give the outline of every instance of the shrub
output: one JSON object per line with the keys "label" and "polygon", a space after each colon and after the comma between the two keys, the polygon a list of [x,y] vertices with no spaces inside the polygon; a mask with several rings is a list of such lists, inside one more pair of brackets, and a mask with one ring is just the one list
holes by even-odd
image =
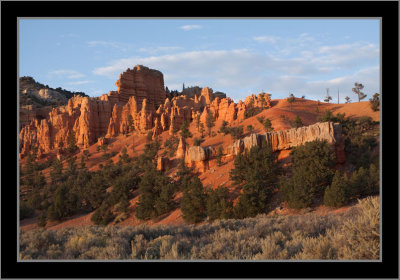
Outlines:
{"label": "shrub", "polygon": [[91,220],[94,224],[99,225],[106,225],[112,221],[113,219],[114,218],[112,213],[107,205],[108,204],[103,203],[93,214],[91,217]]}
{"label": "shrub", "polygon": [[348,191],[349,185],[348,181],[347,176],[341,176],[340,172],[338,171],[337,170],[332,180],[332,184],[325,189],[324,198],[324,203],[326,206],[335,207],[340,207],[347,204],[348,203],[349,195]]}
{"label": "shrub", "polygon": [[377,94],[376,92],[370,100],[369,99],[371,108],[374,112],[379,110],[380,104],[380,100],[378,92]]}

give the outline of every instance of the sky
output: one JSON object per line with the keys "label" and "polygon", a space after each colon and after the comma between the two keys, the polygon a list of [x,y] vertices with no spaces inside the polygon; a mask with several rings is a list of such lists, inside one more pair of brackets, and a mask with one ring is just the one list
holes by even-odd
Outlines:
{"label": "sky", "polygon": [[380,93],[380,19],[159,19],[19,19],[19,76],[32,76],[36,81],[54,88],[61,87],[71,91],[81,91],[91,96],[98,96],[116,89],[115,83],[121,73],[137,64],[161,71],[164,76],[164,84],[171,90],[182,90],[183,82],[186,88],[192,86],[209,87],[216,91],[222,91],[237,102],[249,95],[264,92],[272,93],[272,99],[286,98],[291,93],[299,97],[316,100],[324,100],[328,89],[335,102],[338,90],[343,101],[345,96],[349,96],[352,101],[357,101],[357,97],[352,91],[355,82],[362,83],[368,100],[376,92]]}

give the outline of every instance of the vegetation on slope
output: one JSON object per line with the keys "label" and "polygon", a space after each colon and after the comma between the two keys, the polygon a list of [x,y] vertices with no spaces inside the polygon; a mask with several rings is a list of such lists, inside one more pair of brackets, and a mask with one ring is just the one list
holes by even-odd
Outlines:
{"label": "vegetation on slope", "polygon": [[308,214],[297,216],[276,216],[268,217],[264,215],[260,215],[254,218],[221,220],[202,225],[162,226],[112,227],[91,226],[48,231],[41,229],[29,231],[21,233],[20,250],[20,260],[39,259],[134,259],[147,260],[151,259],[174,260],[204,259],[223,260],[261,260],[280,259],[285,260],[308,259],[331,259],[346,260],[379,259],[380,243],[379,197],[369,197],[359,201],[358,206],[343,214],[320,216],[313,214]]}

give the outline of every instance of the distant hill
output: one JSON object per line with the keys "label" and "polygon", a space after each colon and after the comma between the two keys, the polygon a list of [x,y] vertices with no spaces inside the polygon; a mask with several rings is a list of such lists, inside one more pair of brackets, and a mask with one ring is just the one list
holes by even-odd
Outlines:
{"label": "distant hill", "polygon": [[34,80],[34,78],[28,76],[24,76],[19,78],[19,98],[20,106],[24,106],[31,105],[36,108],[39,108],[47,106],[59,106],[66,105],[69,99],[73,97],[74,95],[89,96],[82,92],[73,92],[63,89],[59,87],[55,89],[48,86],[49,85],[44,85]]}

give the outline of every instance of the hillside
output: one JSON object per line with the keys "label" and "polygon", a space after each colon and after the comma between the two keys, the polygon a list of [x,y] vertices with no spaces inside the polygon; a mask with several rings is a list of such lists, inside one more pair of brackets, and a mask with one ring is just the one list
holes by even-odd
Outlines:
{"label": "hillside", "polygon": [[[261,116],[271,119],[273,130],[282,130],[291,128],[290,122],[298,115],[302,120],[304,125],[316,124],[318,116],[323,114],[324,110],[331,110],[334,114],[344,113],[349,117],[356,118],[369,115],[374,121],[380,121],[380,112],[372,112],[368,102],[364,102],[344,104],[333,104],[321,103],[319,106],[317,101],[298,99],[291,105],[285,100],[271,100],[271,108],[267,109],[252,117],[241,120],[235,120],[230,123],[231,127],[241,125],[245,128],[249,125],[253,125],[255,133],[263,133],[265,128],[256,120]],[[240,193],[238,188],[233,185],[229,178],[229,172],[233,166],[233,157],[225,157],[223,166],[218,166],[215,159],[209,161],[208,171],[198,173],[204,187],[216,188],[218,186],[223,186],[229,189],[231,197],[237,197]],[[108,147],[108,153],[116,155],[110,159],[117,163],[122,149],[126,146],[128,155],[132,157],[141,154],[145,147],[146,133],[134,132],[124,135],[120,135],[112,138]],[[146,221],[138,220],[133,213],[125,220],[117,224],[123,226],[145,224],[151,225],[164,224],[184,224],[181,211],[179,208],[154,220]],[[230,135],[224,135],[217,132],[223,120],[217,120],[212,130],[216,135],[210,138],[206,133],[202,147],[210,146],[214,147],[231,145],[233,140]],[[62,222],[53,222],[48,224],[48,228],[55,229],[93,224],[90,218],[93,213],[87,214],[78,214],[71,217]],[[103,151],[97,151],[97,144],[92,144],[87,149],[91,156],[86,162],[87,168],[91,171],[99,170],[99,163],[104,165],[106,161],[102,159]],[[271,203],[271,212],[284,214],[296,214],[297,212],[284,207],[275,199],[277,203]],[[193,136],[187,140],[188,146],[193,146],[193,138],[200,138],[201,134],[196,127],[195,122],[191,122],[189,129]],[[21,229],[36,229],[36,218],[21,220]],[[318,206],[313,211],[317,214],[325,214],[335,211],[346,211],[350,208],[346,207],[341,210],[331,210],[323,206]],[[284,150],[279,152],[279,158],[283,163],[288,162],[287,157],[291,150]],[[164,131],[159,136],[162,144],[170,137],[169,131]],[[173,175],[177,169],[175,160],[165,174]],[[133,210],[138,200],[136,195],[130,202]],[[178,193],[175,197],[175,202],[180,202],[183,193]],[[49,176],[50,169],[45,169],[42,174]],[[82,156],[82,151],[76,155],[78,159]],[[158,154],[163,154],[163,148]],[[320,113],[316,112],[317,105]]]}

